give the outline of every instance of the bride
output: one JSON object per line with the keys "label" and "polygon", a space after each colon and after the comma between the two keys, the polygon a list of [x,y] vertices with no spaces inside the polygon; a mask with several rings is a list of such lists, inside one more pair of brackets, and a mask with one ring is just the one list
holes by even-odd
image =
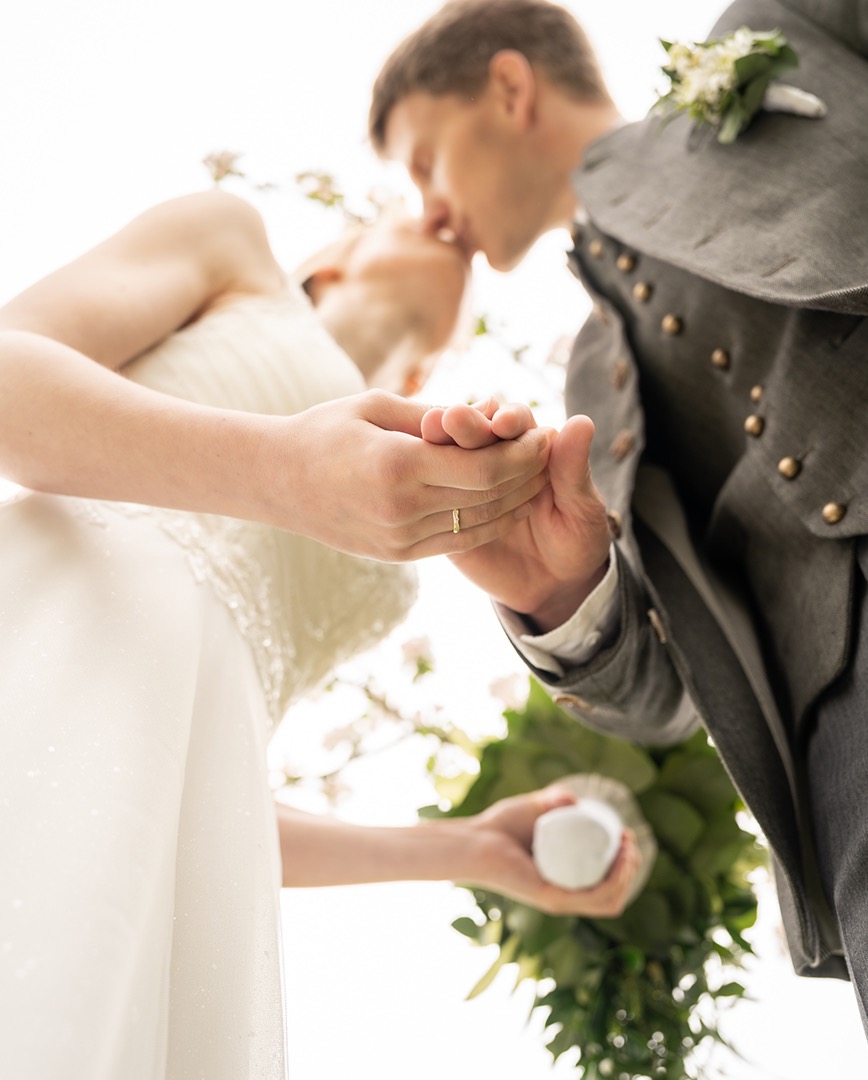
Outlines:
{"label": "bride", "polygon": [[291,703],[352,653],[369,646],[403,618],[415,595],[412,573],[397,563],[435,553],[465,551],[507,531],[544,484],[548,439],[519,408],[502,414],[500,428],[517,436],[475,451],[429,444],[419,437],[425,407],[397,396],[421,377],[452,334],[469,272],[463,253],[404,220],[350,233],[306,264],[296,284],[275,263],[259,215],[243,201],[214,192],[174,200],[146,212],[113,237],[0,308],[0,473],[23,486],[0,510],[0,994],[4,1074],[36,1080],[283,1080],[278,887],[434,877],[474,882],[555,912],[611,915],[622,907],[638,858],[628,834],[610,877],[595,889],[568,893],[541,882],[528,853],[534,820],[543,812],[574,798],[556,787],[507,801],[474,818],[390,829],[365,829],[275,806],[265,775],[265,742]]}

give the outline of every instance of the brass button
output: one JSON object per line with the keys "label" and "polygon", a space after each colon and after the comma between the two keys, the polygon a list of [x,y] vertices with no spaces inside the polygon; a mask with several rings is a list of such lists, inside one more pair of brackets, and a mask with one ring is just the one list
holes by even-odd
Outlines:
{"label": "brass button", "polygon": [[777,467],[780,474],[787,479],[793,479],[799,475],[802,467],[801,463],[798,459],[788,456],[780,460]]}
{"label": "brass button", "polygon": [[683,321],[677,316],[673,314],[666,314],[661,321],[661,328],[666,335],[674,336],[679,335],[683,329]]}
{"label": "brass button", "polygon": [[744,429],[746,433],[754,437],[760,436],[764,428],[764,421],[762,417],[752,414],[747,417],[744,422]]}
{"label": "brass button", "polygon": [[758,402],[762,399],[764,391],[763,387],[760,384],[753,386],[750,392],[750,399],[754,402]]}
{"label": "brass button", "polygon": [[606,515],[609,530],[613,538],[617,540],[622,536],[622,516],[617,510],[607,510]]}
{"label": "brass button", "polygon": [[839,523],[845,515],[847,509],[846,505],[834,502],[829,502],[822,509],[822,514],[824,521],[828,524],[833,525]]}
{"label": "brass button", "polygon": [[623,390],[626,385],[629,375],[629,363],[621,356],[616,362],[613,368],[612,375],[612,384],[618,390]]}
{"label": "brass button", "polygon": [[634,269],[637,261],[633,255],[626,253],[621,253],[616,260],[616,265],[617,269],[625,273],[628,273]]}
{"label": "brass button", "polygon": [[628,430],[621,430],[609,446],[610,454],[614,460],[619,462],[626,458],[634,446],[634,436],[632,432]]}
{"label": "brass button", "polygon": [[711,361],[714,366],[722,370],[727,370],[730,366],[730,355],[724,348],[715,348],[711,355]]}
{"label": "brass button", "polygon": [[643,303],[649,300],[652,292],[652,288],[647,282],[637,282],[632,289],[632,296],[638,301]]}
{"label": "brass button", "polygon": [[563,708],[574,709],[584,712],[591,713],[594,709],[591,703],[577,695],[564,693],[555,695],[553,698],[555,704]]}
{"label": "brass button", "polygon": [[594,239],[589,242],[589,252],[593,257],[598,258],[602,257],[604,249],[602,241],[597,238]]}
{"label": "brass button", "polygon": [[666,644],[668,639],[665,628],[658,612],[653,608],[648,610],[647,615],[650,622],[661,644]]}

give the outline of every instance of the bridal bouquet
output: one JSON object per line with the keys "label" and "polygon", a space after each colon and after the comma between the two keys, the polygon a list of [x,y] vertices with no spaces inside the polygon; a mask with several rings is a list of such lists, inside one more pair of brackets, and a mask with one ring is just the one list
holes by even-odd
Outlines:
{"label": "bridal bouquet", "polygon": [[[779,31],[756,32],[744,27],[722,38],[701,43],[660,41],[668,55],[668,63],[661,69],[670,81],[670,89],[659,97],[654,109],[664,115],[685,112],[698,123],[707,124],[716,129],[719,143],[731,143],[744,130],[761,107],[769,107],[767,96],[770,83],[784,73],[799,66],[796,54]],[[775,87],[770,107],[806,115],[821,115],[824,110],[819,100],[793,87]]]}
{"label": "bridal bouquet", "polygon": [[537,984],[534,1008],[544,1011],[547,1049],[556,1060],[562,1054],[578,1055],[575,1076],[588,1080],[653,1078],[663,1080],[709,1077],[696,1058],[724,1041],[715,1022],[718,1011],[744,994],[744,988],[733,976],[752,949],[743,934],[755,921],[757,904],[750,877],[765,856],[755,837],[737,821],[741,803],[715,751],[702,731],[676,746],[652,750],[592,731],[559,708],[533,679],[525,705],[506,710],[507,735],[480,748],[478,775],[447,813],[456,816],[476,813],[500,798],[543,786],[567,774],[582,773],[610,778],[629,790],[656,841],[656,854],[634,899],[618,919],[554,917],[495,894],[474,888],[475,915],[458,919],[453,926],[478,945],[498,945],[497,959],[468,996],[483,992],[503,968],[513,967],[517,982],[528,979]]}

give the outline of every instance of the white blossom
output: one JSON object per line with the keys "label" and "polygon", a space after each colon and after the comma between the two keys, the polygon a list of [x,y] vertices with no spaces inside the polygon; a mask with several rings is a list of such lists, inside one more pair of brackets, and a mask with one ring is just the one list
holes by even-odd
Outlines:
{"label": "white blossom", "polygon": [[528,694],[526,678],[517,674],[513,674],[493,680],[488,687],[491,695],[502,702],[507,709],[520,709],[526,702]]}

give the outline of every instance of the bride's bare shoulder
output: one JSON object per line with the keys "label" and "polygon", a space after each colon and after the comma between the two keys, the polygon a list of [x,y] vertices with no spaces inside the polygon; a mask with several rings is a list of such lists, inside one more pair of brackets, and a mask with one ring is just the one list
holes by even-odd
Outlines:
{"label": "bride's bare shoulder", "polygon": [[215,293],[268,293],[280,290],[284,284],[284,275],[272,251],[262,216],[249,202],[235,195],[216,189],[177,197],[152,207],[131,224],[156,247],[161,249],[182,247],[185,251],[197,253],[200,265],[211,278]]}
{"label": "bride's bare shoulder", "polygon": [[115,370],[180,327],[194,321],[229,297],[275,294],[285,287],[284,275],[271,250],[262,217],[248,202],[218,190],[175,198],[144,211],[114,235],[13,298],[0,308],[0,330],[23,331],[43,335],[77,350]]}

